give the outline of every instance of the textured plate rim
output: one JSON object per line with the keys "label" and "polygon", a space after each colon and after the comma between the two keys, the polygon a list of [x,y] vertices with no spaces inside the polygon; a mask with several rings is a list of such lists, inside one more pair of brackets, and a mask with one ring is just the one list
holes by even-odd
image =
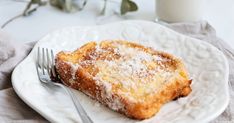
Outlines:
{"label": "textured plate rim", "polygon": [[28,56],[17,65],[13,71],[11,76],[12,84],[13,88],[18,96],[28,105],[37,112],[45,118],[51,122],[55,122],[52,118],[48,116],[43,112],[41,112],[39,108],[30,103],[18,89],[15,84],[16,83],[17,83],[16,77],[17,78],[15,74],[19,67],[19,66],[23,64],[23,62],[27,60],[33,53],[36,47],[40,44],[41,40],[42,40],[49,35],[50,35],[53,33],[59,32],[59,31],[68,29],[85,28],[93,28],[97,27],[110,26],[123,23],[139,23],[146,23],[157,24],[158,26],[167,30],[169,30],[177,35],[181,36],[194,40],[199,43],[203,43],[210,46],[211,47],[215,48],[217,51],[221,53],[225,63],[226,68],[227,66],[225,77],[224,84],[225,82],[225,89],[226,97],[223,101],[223,104],[221,108],[214,113],[210,115],[204,119],[199,121],[200,122],[208,122],[218,117],[227,107],[229,103],[230,98],[229,91],[228,81],[229,77],[229,64],[227,59],[225,56],[219,49],[208,43],[195,38],[190,37],[175,31],[169,28],[154,22],[141,20],[126,20],[124,21],[117,22],[111,23],[109,23],[101,25],[87,26],[74,26],[57,29],[48,33],[39,40],[34,46]]}

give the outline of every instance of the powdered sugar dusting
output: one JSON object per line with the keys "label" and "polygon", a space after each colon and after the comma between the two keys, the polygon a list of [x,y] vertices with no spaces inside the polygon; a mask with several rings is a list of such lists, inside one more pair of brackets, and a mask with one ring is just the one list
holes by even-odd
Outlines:
{"label": "powdered sugar dusting", "polygon": [[[87,59],[80,61],[76,64],[68,63],[72,66],[71,71],[74,80],[75,76],[78,67],[84,67],[89,68],[89,70],[95,80],[96,84],[102,88],[100,94],[101,97],[96,97],[101,103],[104,99],[107,105],[114,110],[124,110],[124,106],[121,99],[126,97],[130,102],[136,102],[143,101],[142,97],[144,97],[144,95],[151,94],[157,91],[156,89],[169,78],[172,76],[172,72],[165,66],[165,62],[167,62],[167,59],[163,58],[159,55],[153,55],[139,48],[135,48],[128,46],[115,42],[110,46],[104,48],[101,44],[97,44],[94,51],[88,52],[87,56],[83,56]],[[121,94],[121,97],[115,97],[115,93]],[[96,68],[98,70],[95,74]]]}
{"label": "powdered sugar dusting", "polygon": [[112,87],[112,83],[111,83],[104,81],[100,82],[99,80],[96,81],[99,86],[100,84],[103,89],[101,89],[101,98],[97,97],[98,98],[96,99],[101,101],[99,102],[104,102],[100,100],[103,100],[104,100],[108,106],[109,107],[114,110],[124,110],[124,106],[122,102],[121,103],[121,98],[117,97],[115,97],[111,94],[113,94]]}
{"label": "powdered sugar dusting", "polygon": [[71,70],[72,79],[75,80],[76,77],[75,77],[77,69],[78,69],[79,65],[80,64],[76,64],[69,62],[65,62],[72,67],[71,68],[70,70]]}
{"label": "powdered sugar dusting", "polygon": [[[114,58],[110,60],[104,59],[98,60],[100,59],[95,59],[95,65],[101,72],[96,73],[95,79],[102,82],[101,83],[106,87],[106,90],[109,90],[108,92],[112,93],[113,90],[109,88],[118,88],[115,90],[127,97],[135,97],[131,99],[135,102],[137,98],[145,94],[154,92],[156,88],[172,75],[170,71],[165,69],[167,68],[166,67],[162,62],[166,60],[157,55],[153,55],[151,54],[136,48],[126,47],[128,46],[117,44],[114,45],[117,46],[113,49],[113,53],[111,54],[117,54],[121,56],[119,59]],[[101,46],[96,46],[96,52],[105,52],[105,50],[101,48],[99,47]],[[165,79],[160,79],[163,78]]]}

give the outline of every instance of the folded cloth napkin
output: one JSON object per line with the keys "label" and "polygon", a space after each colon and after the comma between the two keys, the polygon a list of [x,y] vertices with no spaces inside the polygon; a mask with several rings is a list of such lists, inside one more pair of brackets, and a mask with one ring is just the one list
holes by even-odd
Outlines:
{"label": "folded cloth napkin", "polygon": [[[11,83],[11,73],[14,68],[23,58],[27,56],[34,44],[35,43],[21,44],[16,44],[17,41],[11,41],[9,37],[2,31],[0,31],[0,121],[4,122],[28,122],[32,123],[39,122],[49,122],[46,120],[33,110],[24,103],[16,94],[12,88]],[[227,109],[217,118],[212,121],[212,123],[227,122],[234,122],[234,90],[233,92],[234,84],[234,51],[224,42],[216,36],[215,31],[207,22],[203,21],[202,22],[186,23],[181,23],[167,24],[165,25],[174,30],[189,36],[200,39],[209,43],[210,43],[219,49],[225,54],[228,59],[230,68],[229,83],[230,81],[230,92],[231,100],[229,105]]]}
{"label": "folded cloth napkin", "polygon": [[35,43],[21,44],[16,41],[11,41],[10,37],[5,33],[1,30],[0,31],[0,121],[3,122],[29,123],[34,122],[32,123],[41,122],[48,122],[41,116],[24,103],[16,94],[13,89],[11,85],[11,74],[14,68],[22,59],[26,57]]}

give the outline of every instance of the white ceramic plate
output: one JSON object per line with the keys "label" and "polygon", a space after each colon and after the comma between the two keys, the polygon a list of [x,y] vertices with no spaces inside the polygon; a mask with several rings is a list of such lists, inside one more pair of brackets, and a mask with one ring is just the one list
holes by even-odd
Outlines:
{"label": "white ceramic plate", "polygon": [[227,61],[223,54],[217,49],[209,44],[203,42],[180,34],[158,24],[152,22],[142,21],[126,21],[99,26],[85,27],[72,27],[58,30],[48,34],[37,43],[28,57],[17,66],[13,72],[12,79],[13,86],[17,94],[30,106],[51,122],[60,122],[64,123],[73,122],[81,122],[70,99],[66,94],[62,88],[51,88],[40,83],[37,76],[35,65],[36,51],[38,46],[50,48],[57,52],[63,50],[72,51],[89,41],[98,41],[112,39],[122,39],[130,41],[135,41],[144,45],[153,47],[155,49],[169,52],[183,59],[189,71],[190,75],[193,80],[192,86],[193,92],[188,96],[168,103],[162,107],[159,113],[150,119],[144,120],[142,121],[132,120],[101,105],[80,92],[73,90],[75,94],[81,101],[81,103],[89,115],[95,123],[116,123],[135,122],[154,123],[158,122],[163,123],[189,123],[196,123],[207,122],[213,119],[222,113],[225,109],[229,102],[228,85],[228,75],[229,71]]}

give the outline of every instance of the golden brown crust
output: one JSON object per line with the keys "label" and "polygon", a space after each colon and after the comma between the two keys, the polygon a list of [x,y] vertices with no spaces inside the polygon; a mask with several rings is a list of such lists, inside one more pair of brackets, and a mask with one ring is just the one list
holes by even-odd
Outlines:
{"label": "golden brown crust", "polygon": [[[99,72],[96,70],[94,65],[91,64],[82,66],[83,65],[78,65],[77,69],[74,73],[74,66],[71,65],[78,63],[76,61],[86,61],[92,59],[86,54],[94,52],[95,46],[98,45],[94,42],[89,43],[83,46],[75,51],[71,53],[67,53],[63,52],[58,53],[56,57],[56,65],[57,71],[60,77],[64,84],[68,86],[81,91],[105,105],[112,109],[124,114],[130,118],[139,119],[144,119],[149,118],[156,114],[159,110],[162,105],[172,100],[182,96],[187,96],[191,91],[190,85],[192,80],[189,80],[187,72],[181,60],[180,60],[169,54],[162,52],[156,51],[150,48],[145,47],[137,44],[124,41],[104,41],[100,44],[107,48],[109,47],[113,47],[113,42],[117,42],[119,44],[124,45],[128,47],[139,49],[145,52],[149,53],[153,55],[159,55],[166,59],[170,59],[170,62],[164,62],[163,64],[173,71],[179,71],[177,76],[170,80],[169,80],[159,88],[155,88],[157,89],[156,93],[144,95],[142,99],[137,99],[137,101],[134,101],[125,96],[122,96],[117,90],[115,93],[115,89],[123,88],[116,86],[112,86],[112,91],[111,95],[107,96],[108,92],[105,87],[96,80],[94,76]],[[112,60],[112,58],[117,58],[122,56],[114,54],[111,49],[108,54],[112,53],[111,57],[105,54],[99,55],[98,59],[105,59]],[[151,65],[148,69],[150,69]]]}

